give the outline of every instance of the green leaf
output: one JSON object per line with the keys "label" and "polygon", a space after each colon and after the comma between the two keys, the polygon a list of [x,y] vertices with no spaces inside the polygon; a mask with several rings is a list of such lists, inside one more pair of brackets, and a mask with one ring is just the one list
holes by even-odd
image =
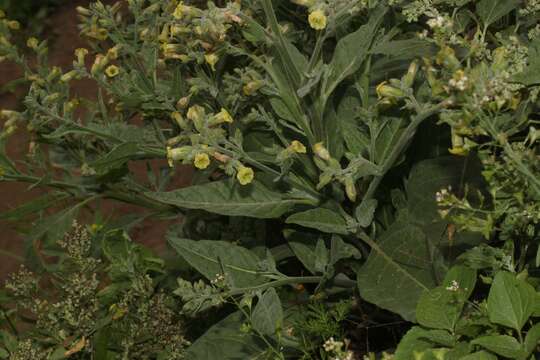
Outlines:
{"label": "green leaf", "polygon": [[241,312],[235,312],[223,320],[213,326],[203,335],[194,342],[187,350],[186,359],[195,360],[240,360],[260,358],[266,350],[266,346],[262,344],[259,338],[248,333],[245,333],[240,330],[242,325],[246,320]]}
{"label": "green leaf", "polygon": [[308,270],[313,274],[317,273],[315,266],[315,244],[312,238],[312,234],[302,233],[295,231],[285,230],[284,234],[288,241],[290,247],[294,254],[303,265]]}
{"label": "green leaf", "polygon": [[334,235],[331,240],[330,259],[329,263],[332,265],[336,264],[339,260],[350,258],[360,259],[361,255],[360,251],[354,246],[343,241],[341,237]]}
{"label": "green leaf", "polygon": [[489,293],[487,302],[489,319],[492,322],[515,329],[516,331],[520,331],[528,319],[533,313],[537,296],[536,292],[532,286],[526,282],[517,279],[515,275],[504,271],[499,271],[494,279]]}
{"label": "green leaf", "polygon": [[213,182],[202,185],[197,185],[169,192],[145,193],[146,196],[163,203],[176,206],[181,208],[196,209],[201,209],[210,212],[230,216],[242,216],[258,218],[277,218],[292,209],[294,205],[308,203],[306,199],[286,198],[283,193],[270,190],[260,183],[255,182],[246,186],[242,186],[229,180]]}
{"label": "green leaf", "polygon": [[425,57],[435,55],[437,47],[427,40],[416,38],[410,39],[385,41],[373,47],[370,53],[384,55],[401,58]]}
{"label": "green leaf", "polygon": [[372,223],[376,208],[377,208],[378,202],[376,199],[369,199],[366,201],[362,201],[360,205],[356,208],[355,213],[355,217],[357,221],[360,226],[366,228]]}
{"label": "green leaf", "polygon": [[405,334],[399,343],[395,352],[394,356],[394,360],[409,360],[414,359],[414,352],[421,352],[433,348],[433,344],[429,341],[421,338],[425,336],[427,331],[420,327],[414,326]]}
{"label": "green leaf", "polygon": [[540,323],[537,323],[529,329],[526,335],[524,343],[525,350],[528,355],[532,354],[540,343]]}
{"label": "green leaf", "polygon": [[128,142],[119,145],[112,149],[109,153],[95,161],[89,165],[99,174],[103,174],[111,170],[116,169],[122,166],[130,160],[138,153],[139,147],[137,143],[132,142]]}
{"label": "green leaf", "polygon": [[461,358],[461,360],[497,360],[497,356],[483,350],[470,354],[469,354]]}
{"label": "green leaf", "polygon": [[328,67],[329,71],[329,75],[325,82],[324,93],[328,97],[334,90],[345,78],[354,73],[359,69],[367,56],[373,40],[387,10],[386,6],[380,6],[370,14],[368,23],[362,26],[356,31],[347,35],[339,41],[334,52],[332,60]]}
{"label": "green leaf", "polygon": [[280,329],[283,322],[283,311],[280,299],[274,288],[269,288],[259,298],[259,300],[252,314],[251,322],[254,329],[264,335],[274,335],[278,329]]}
{"label": "green leaf", "polygon": [[318,239],[315,249],[315,252],[314,267],[316,271],[322,273],[326,272],[327,266],[329,262],[329,257],[328,250],[326,247],[324,240],[320,239]]}
{"label": "green leaf", "polygon": [[447,330],[453,332],[462,312],[465,303],[474,289],[477,276],[475,271],[463,266],[455,266],[446,273],[442,286],[430,290],[422,295],[417,305],[416,312],[417,322],[423,326],[430,328]]}
{"label": "green leaf", "polygon": [[258,274],[258,264],[260,260],[254,253],[247,249],[224,241],[202,240],[197,241],[179,238],[169,233],[168,241],[177,252],[181,256],[194,268],[209,280],[215,279],[217,274],[222,274],[224,271],[228,280],[236,287],[240,288],[254,286],[265,282],[264,278]]}
{"label": "green leaf", "polygon": [[385,309],[395,312],[407,320],[414,321],[416,305],[421,295],[427,290],[435,286],[437,275],[432,265],[432,254],[426,245],[426,236],[420,227],[414,225],[405,215],[389,227],[377,242],[380,251],[372,250],[367,261],[358,272],[357,276],[360,295],[365,300]]}
{"label": "green leaf", "polygon": [[505,335],[492,335],[478,338],[471,341],[471,344],[475,344],[483,347],[490,351],[502,356],[509,358],[516,359],[523,358],[524,354],[523,349],[518,341],[513,337]]}
{"label": "green leaf", "polygon": [[46,209],[58,204],[61,201],[66,199],[70,197],[70,195],[64,193],[56,192],[52,192],[35,198],[21,205],[14,209],[6,211],[0,214],[0,220],[4,220],[13,221],[22,220],[26,217],[35,213]]}
{"label": "green leaf", "polygon": [[289,216],[286,220],[286,224],[294,224],[309,228],[316,229],[323,232],[346,235],[349,233],[346,221],[342,216],[335,212],[324,208],[315,208]]}
{"label": "green leaf", "polygon": [[483,181],[479,170],[481,166],[479,162],[471,158],[466,160],[458,157],[442,157],[423,161],[415,165],[410,174],[406,188],[408,200],[408,209],[411,216],[417,223],[427,224],[440,219],[438,212],[438,207],[435,194],[443,188],[450,186],[456,191],[460,190],[462,186],[462,182],[465,181],[472,187],[482,187]]}
{"label": "green leaf", "polygon": [[501,18],[516,8],[520,3],[516,0],[481,0],[477,5],[476,9],[478,14],[480,18],[483,22],[486,27],[494,23]]}
{"label": "green leaf", "polygon": [[529,63],[523,72],[519,73],[514,76],[514,81],[518,82],[524,85],[529,86],[536,85],[540,84],[540,39],[536,38],[530,43],[528,51],[529,53],[528,59]]}
{"label": "green leaf", "polygon": [[365,153],[369,149],[370,143],[367,131],[361,127],[362,123],[358,119],[358,111],[361,107],[360,100],[356,93],[347,93],[339,104],[337,111],[337,121],[339,121],[342,134],[348,151],[357,156]]}

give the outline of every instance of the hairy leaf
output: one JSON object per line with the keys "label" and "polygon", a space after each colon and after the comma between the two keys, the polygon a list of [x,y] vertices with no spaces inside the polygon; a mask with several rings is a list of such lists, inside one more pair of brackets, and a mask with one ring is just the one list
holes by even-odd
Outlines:
{"label": "hairy leaf", "polygon": [[323,232],[330,233],[341,234],[345,235],[349,233],[347,227],[346,221],[342,216],[335,212],[324,208],[317,208],[291,215],[287,218],[286,223],[291,224],[295,224],[306,227],[316,229]]}
{"label": "hairy leaf", "polygon": [[253,328],[264,335],[273,335],[281,327],[283,320],[283,311],[280,299],[274,288],[270,288],[263,293],[253,311],[252,317],[251,319]]}

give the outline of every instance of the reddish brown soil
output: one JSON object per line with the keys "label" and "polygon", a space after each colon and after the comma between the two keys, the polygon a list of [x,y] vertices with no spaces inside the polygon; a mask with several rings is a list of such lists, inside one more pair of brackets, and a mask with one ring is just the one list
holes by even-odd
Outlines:
{"label": "reddish brown soil", "polygon": [[[90,0],[74,0],[55,10],[47,20],[47,29],[43,37],[50,39],[50,64],[67,69],[73,61],[74,55],[74,49],[85,46],[84,40],[80,38],[77,26],[78,21],[75,8],[80,5],[87,5]],[[171,224],[177,223],[180,219],[172,221],[147,220],[131,234],[133,239],[143,243],[159,253],[163,252],[166,248],[164,235]],[[45,190],[27,190],[28,184],[6,183],[0,183],[0,213],[26,202]],[[10,225],[4,222],[0,222],[0,249],[17,254],[22,254],[22,238]],[[23,159],[28,150],[28,139],[23,132],[13,135],[8,145],[8,153],[12,159]],[[100,211],[112,216],[145,211],[143,209],[111,201],[101,203]],[[8,93],[0,95],[0,109],[14,109],[20,106],[20,101],[24,95],[24,89],[17,89],[15,94]],[[74,93],[83,98],[95,99],[98,91],[91,81],[79,81],[74,86]],[[13,64],[5,63],[0,63],[0,86],[21,76],[20,72]],[[7,256],[0,254],[0,280],[4,279],[8,274],[19,266],[18,262]],[[178,174],[175,178],[174,187],[179,187],[189,183],[191,176],[191,169],[179,168]],[[144,179],[146,175],[145,164],[130,164],[130,168],[134,171],[138,179]],[[154,167],[164,164],[160,161],[153,163]],[[107,0],[103,3],[112,3],[116,0]]]}

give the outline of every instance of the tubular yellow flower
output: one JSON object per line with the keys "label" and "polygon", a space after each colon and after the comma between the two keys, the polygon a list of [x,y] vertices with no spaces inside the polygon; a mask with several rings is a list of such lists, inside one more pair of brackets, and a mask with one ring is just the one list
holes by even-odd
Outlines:
{"label": "tubular yellow flower", "polygon": [[384,98],[399,98],[405,96],[404,92],[401,90],[388,84],[385,80],[384,82],[380,83],[376,88],[376,92],[377,94],[379,99]]}
{"label": "tubular yellow flower", "polygon": [[185,146],[183,147],[175,148],[167,147],[167,157],[168,163],[170,167],[174,167],[173,166],[174,161],[179,161],[184,159],[188,154],[191,150],[191,147]]}
{"label": "tubular yellow flower", "polygon": [[189,6],[184,5],[183,1],[181,1],[177,6],[174,11],[173,13],[173,17],[178,20],[185,16],[185,15],[189,15],[191,11],[191,7]]}
{"label": "tubular yellow flower", "polygon": [[68,82],[75,78],[77,76],[77,72],[76,70],[72,70],[64,74],[60,77],[60,81],[63,82],[67,83]]}
{"label": "tubular yellow flower", "polygon": [[219,57],[213,53],[209,53],[211,54],[205,54],[204,56],[205,60],[211,67],[214,72],[215,70],[215,66],[218,61],[219,61]]}
{"label": "tubular yellow flower", "polygon": [[29,48],[34,49],[36,49],[39,45],[39,41],[35,37],[31,37],[27,40],[26,44]]}
{"label": "tubular yellow flower", "polygon": [[254,94],[256,91],[262,87],[262,83],[258,81],[251,81],[244,85],[243,87],[243,91],[246,96],[250,96]]}
{"label": "tubular yellow flower", "polygon": [[327,22],[327,18],[323,10],[315,10],[309,14],[308,20],[311,27],[316,30],[322,30],[326,28]]}
{"label": "tubular yellow flower", "polygon": [[195,167],[202,170],[202,169],[206,169],[210,164],[210,160],[208,154],[204,153],[199,153],[195,155],[194,162]]}
{"label": "tubular yellow flower", "polygon": [[20,23],[18,21],[14,20],[7,22],[8,27],[12,30],[19,30],[20,28]]}
{"label": "tubular yellow flower", "polygon": [[97,73],[103,69],[103,67],[107,65],[108,61],[108,60],[105,56],[101,54],[97,54],[95,58],[95,60],[91,68],[91,73],[92,75],[96,75]]}
{"label": "tubular yellow flower", "polygon": [[79,64],[83,64],[85,58],[88,53],[88,50],[84,48],[77,48],[75,51],[75,56],[77,57],[77,61]]}
{"label": "tubular yellow flower", "polygon": [[232,123],[233,121],[233,119],[229,112],[226,109],[222,108],[221,107],[221,111],[215,115],[215,118],[218,123],[224,123],[222,122],[228,123]]}
{"label": "tubular yellow flower", "polygon": [[254,172],[252,168],[241,165],[238,169],[237,175],[237,179],[241,185],[246,185],[252,182],[254,178]]}
{"label": "tubular yellow flower", "polygon": [[117,45],[111,48],[107,51],[107,57],[114,60],[118,58],[119,50],[121,49],[121,45]]}
{"label": "tubular yellow flower", "polygon": [[326,161],[330,160],[330,155],[328,151],[324,146],[322,142],[320,142],[313,145],[313,152],[320,158]]}
{"label": "tubular yellow flower", "polygon": [[187,114],[187,118],[193,121],[197,121],[201,120],[204,115],[205,112],[204,108],[198,105],[194,105],[189,108]]}
{"label": "tubular yellow flower", "polygon": [[307,152],[306,148],[301,142],[297,140],[293,140],[290,145],[289,147],[292,151],[296,153],[300,153],[304,154]]}
{"label": "tubular yellow flower", "polygon": [[109,65],[105,71],[106,75],[111,78],[115,77],[119,74],[120,70],[116,65]]}
{"label": "tubular yellow flower", "polygon": [[190,99],[188,96],[185,96],[181,98],[177,101],[176,107],[180,109],[184,109],[189,105]]}

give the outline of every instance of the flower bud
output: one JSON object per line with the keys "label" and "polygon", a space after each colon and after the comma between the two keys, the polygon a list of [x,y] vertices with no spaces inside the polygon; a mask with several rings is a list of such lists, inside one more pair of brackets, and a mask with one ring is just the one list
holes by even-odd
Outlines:
{"label": "flower bud", "polygon": [[191,152],[191,147],[189,146],[182,146],[184,147],[175,148],[167,147],[167,157],[168,163],[170,167],[173,167],[174,161],[181,161],[185,159],[187,155]]}
{"label": "flower bud", "polygon": [[205,60],[210,66],[213,71],[215,71],[215,66],[219,60],[219,57],[213,53],[209,53],[211,54],[205,54],[204,56]]}
{"label": "flower bud", "polygon": [[251,81],[244,85],[243,88],[243,93],[247,96],[251,96],[261,88],[263,84],[259,81]]}
{"label": "flower bud", "polygon": [[184,109],[188,106],[190,101],[190,97],[189,96],[185,96],[181,98],[180,98],[177,103],[176,106],[178,109]]}
{"label": "flower bud", "polygon": [[386,80],[385,82],[380,83],[376,88],[376,92],[379,98],[379,99],[386,98],[392,99],[401,98],[405,96],[405,94],[402,90],[387,84]]}
{"label": "flower bud", "polygon": [[313,145],[313,152],[321,159],[326,161],[330,160],[330,155],[327,149],[324,147],[323,142],[320,142]]}
{"label": "flower bud", "polygon": [[352,178],[348,177],[344,180],[345,186],[345,191],[348,198],[351,202],[355,202],[357,197],[357,191],[355,183]]}
{"label": "flower bud", "polygon": [[296,153],[305,154],[307,151],[306,147],[299,141],[297,140],[293,140],[289,146],[288,149],[293,152]]}
{"label": "flower bud", "polygon": [[90,16],[91,14],[90,10],[81,6],[77,6],[76,9],[77,13],[81,14],[79,15]]}
{"label": "flower bud", "polygon": [[403,77],[402,79],[402,83],[405,88],[410,88],[414,83],[417,74],[418,68],[418,64],[416,60],[410,64],[410,65],[407,72]]}

